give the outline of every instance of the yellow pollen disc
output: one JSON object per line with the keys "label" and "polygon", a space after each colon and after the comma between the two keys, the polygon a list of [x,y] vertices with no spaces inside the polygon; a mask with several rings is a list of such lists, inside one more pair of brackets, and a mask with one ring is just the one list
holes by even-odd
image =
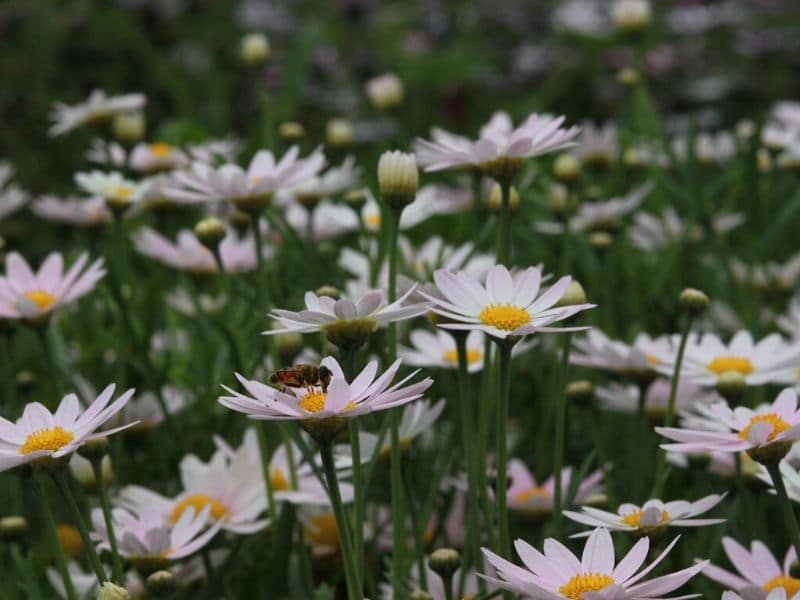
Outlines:
{"label": "yellow pollen disc", "polygon": [[660,361],[654,354],[650,353],[646,353],[646,359],[648,364],[652,366],[659,365]]}
{"label": "yellow pollen disc", "polygon": [[172,153],[173,149],[170,145],[164,142],[156,142],[149,145],[149,150],[155,157],[160,158],[165,158],[169,157]]}
{"label": "yellow pollen disc", "polygon": [[315,413],[322,411],[325,405],[326,393],[322,392],[310,392],[303,397],[299,402],[299,407],[308,412]]}
{"label": "yellow pollen disc", "polygon": [[64,553],[73,558],[77,558],[83,553],[84,547],[81,536],[77,528],[69,524],[61,523],[56,526],[56,533],[58,542]]}
{"label": "yellow pollen disc", "polygon": [[178,521],[187,508],[193,507],[195,511],[196,516],[207,506],[211,506],[210,515],[214,520],[221,520],[227,515],[227,508],[218,500],[210,496],[202,494],[194,494],[186,497],[175,505],[170,515],[170,521],[174,523]]}
{"label": "yellow pollen disc", "polygon": [[110,196],[116,198],[120,199],[125,200],[129,198],[133,195],[134,191],[134,187],[127,185],[120,185],[111,189]]}
{"label": "yellow pollen disc", "polygon": [[270,471],[271,477],[271,484],[273,491],[287,491],[291,489],[291,487],[282,470],[276,467],[272,467]]}
{"label": "yellow pollen disc", "polygon": [[70,442],[74,439],[74,434],[65,430],[59,426],[48,429],[43,429],[29,434],[19,450],[20,454],[25,455],[38,451],[44,450],[54,452]]}
{"label": "yellow pollen disc", "polygon": [[512,331],[531,322],[531,317],[527,311],[519,307],[507,304],[494,304],[485,307],[478,317],[483,323],[506,331]]}
{"label": "yellow pollen disc", "polygon": [[769,592],[775,589],[783,588],[786,592],[789,598],[800,591],[800,579],[787,576],[777,576],[763,584],[763,590]]}
{"label": "yellow pollen disc", "polygon": [[515,498],[518,502],[523,503],[528,501],[534,498],[546,498],[550,496],[549,492],[543,487],[536,486],[538,487],[533,487],[523,490],[517,494]]}
{"label": "yellow pollen disc", "polygon": [[372,214],[366,215],[365,220],[366,224],[374,228],[379,228],[381,224],[381,217],[379,213]]}
{"label": "yellow pollen disc", "polygon": [[752,363],[749,359],[735,356],[720,356],[710,362],[705,366],[711,371],[720,374],[729,371],[736,371],[743,375],[747,375],[753,372],[755,369]]}
{"label": "yellow pollen disc", "polygon": [[753,416],[747,426],[739,433],[739,438],[743,440],[747,440],[751,431],[752,427],[760,423],[769,423],[772,427],[772,431],[768,436],[767,441],[772,441],[781,433],[789,429],[790,425],[775,413],[770,413]]}
{"label": "yellow pollen disc", "polygon": [[49,292],[42,290],[34,290],[24,294],[24,297],[29,300],[41,310],[46,310],[53,306],[57,302],[57,297]]}
{"label": "yellow pollen disc", "polygon": [[[641,520],[644,510],[637,510],[623,516],[621,520],[625,524],[632,527],[639,528]],[[657,525],[668,521],[670,517],[669,513],[662,509],[660,521]]]}
{"label": "yellow pollen disc", "polygon": [[339,536],[334,514],[332,513],[324,513],[311,518],[311,525],[304,530],[305,536],[308,541],[315,545],[326,546],[339,546]]}
{"label": "yellow pollen disc", "polygon": [[[475,348],[467,348],[467,363],[472,364],[481,360],[483,356],[482,350]],[[458,360],[458,355],[456,349],[446,350],[443,356],[443,360],[448,363],[457,364]]]}
{"label": "yellow pollen disc", "polygon": [[582,600],[583,594],[587,592],[598,591],[614,584],[614,580],[610,575],[599,573],[581,573],[572,577],[569,581],[559,588],[559,593],[571,600]]}

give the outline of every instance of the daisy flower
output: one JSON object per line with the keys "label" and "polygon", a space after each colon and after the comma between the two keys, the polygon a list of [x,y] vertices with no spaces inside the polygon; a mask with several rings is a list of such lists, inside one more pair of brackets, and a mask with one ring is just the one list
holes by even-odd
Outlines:
{"label": "daisy flower", "polygon": [[[411,229],[432,217],[437,215],[458,213],[468,207],[471,202],[471,195],[465,190],[437,185],[423,186],[418,190],[414,200],[403,208],[400,221],[400,230],[405,231]],[[381,230],[382,222],[382,212],[380,206],[370,192],[367,196],[367,200],[361,210],[361,219],[366,230],[372,233],[377,233]]]}
{"label": "daisy flower", "polygon": [[[187,557],[205,546],[216,534],[223,523],[219,521],[207,527],[213,506],[207,505],[198,514],[193,506],[188,506],[172,526],[165,524],[162,513],[157,510],[149,510],[137,516],[125,509],[117,508],[112,510],[113,527],[117,542],[119,554],[138,567],[148,567],[144,570],[157,570],[166,566],[172,561]],[[91,514],[93,528],[92,537],[97,543],[97,550],[110,550],[109,536],[101,508],[95,508]]]}
{"label": "daisy flower", "polygon": [[600,125],[596,125],[590,121],[584,121],[581,125],[581,130],[577,140],[577,145],[570,152],[584,164],[602,166],[612,163],[619,154],[619,145],[617,128],[615,124],[610,122]]}
{"label": "daisy flower", "polygon": [[328,333],[335,332],[343,328],[357,327],[369,333],[389,323],[408,319],[424,314],[428,309],[428,304],[421,303],[402,306],[413,289],[392,303],[387,303],[385,290],[370,290],[357,300],[343,297],[336,300],[327,296],[321,296],[309,291],[305,293],[305,303],[306,309],[298,312],[279,309],[275,309],[269,316],[280,324],[280,328],[263,332],[264,335],[273,335],[290,331],[305,333],[320,331]]}
{"label": "daisy flower", "polygon": [[[96,575],[92,572],[87,572],[83,570],[79,563],[70,560],[67,566],[67,570],[78,597],[83,600],[91,598],[96,598],[99,590],[99,584]],[[53,567],[47,567],[45,574],[48,581],[61,599],[68,600],[69,596],[67,593],[63,580],[58,570]]]}
{"label": "daisy flower", "polygon": [[499,112],[481,132],[479,139],[473,142],[464,138],[438,134],[434,141],[418,139],[415,148],[421,165],[428,171],[468,167],[480,169],[496,177],[507,177],[517,170],[525,159],[549,153],[572,146],[580,130],[578,127],[562,128],[565,117],[556,117],[531,113],[519,127],[514,128],[508,116]]}
{"label": "daisy flower", "polygon": [[[588,506],[581,507],[582,512],[564,511],[564,515],[574,521],[593,528],[602,527],[612,531],[619,531],[633,533],[637,535],[650,535],[663,532],[667,527],[698,527],[723,523],[726,519],[700,519],[694,518],[713,508],[721,502],[726,495],[711,494],[695,502],[680,500],[664,502],[659,499],[652,499],[639,506],[629,503],[620,505],[616,513],[609,512]],[[587,537],[591,532],[584,532],[573,537]]]}
{"label": "daisy flower", "polygon": [[14,213],[24,206],[28,199],[28,194],[17,185],[10,182],[14,171],[12,166],[6,162],[0,161],[0,221]]}
{"label": "daisy flower", "polygon": [[[399,345],[398,354],[406,364],[416,367],[441,368],[454,370],[458,368],[458,358],[455,340],[452,335],[440,329],[434,332],[422,329],[418,329],[409,333],[410,347]],[[482,371],[485,363],[484,348],[485,335],[480,331],[474,330],[469,332],[466,340],[468,371],[473,374]],[[533,339],[515,345],[512,349],[512,358],[530,350],[538,342]]]}
{"label": "daisy flower", "polygon": [[321,199],[330,198],[346,192],[356,187],[361,173],[360,169],[355,166],[355,159],[349,155],[340,166],[328,168],[325,172],[311,176],[282,191],[279,195],[283,196],[285,200],[297,202],[307,207],[315,207]]}
{"label": "daisy flower", "polygon": [[559,307],[557,304],[573,280],[568,276],[563,277],[541,294],[542,270],[536,267],[531,267],[512,275],[504,265],[495,265],[487,273],[485,285],[464,271],[453,273],[439,269],[434,275],[436,286],[444,299],[422,293],[433,302],[432,311],[454,322],[443,323],[441,327],[457,330],[480,330],[495,338],[504,339],[510,336],[519,336],[548,331],[583,331],[587,327],[573,327],[553,328],[549,324],[566,319],[595,305],[587,304]]}
{"label": "daisy flower", "polygon": [[[722,164],[736,154],[736,140],[731,132],[721,131],[716,133],[701,132],[695,136],[693,149],[695,159],[702,165]],[[684,161],[688,159],[688,141],[686,137],[674,138],[671,144],[672,150],[676,157]]]}
{"label": "daisy flower", "polygon": [[114,394],[115,384],[109,384],[83,412],[76,394],[68,394],[62,399],[54,414],[39,402],[27,403],[21,417],[15,423],[0,417],[0,471],[8,470],[23,464],[65,457],[74,452],[87,441],[107,436],[132,426],[135,422],[102,432],[95,431],[107,422],[123,408],[133,394],[133,388],[127,391],[114,401],[109,404]]}
{"label": "daisy flower", "polygon": [[[701,240],[704,236],[702,228],[697,224],[687,231],[687,226],[679,216],[673,207],[667,207],[661,216],[640,212],[634,216],[634,222],[628,231],[628,236],[635,247],[648,252],[658,251],[684,238],[689,242],[695,242]],[[745,221],[744,213],[734,213],[722,212],[712,217],[711,228],[716,235],[723,234],[739,226]]]}
{"label": "daisy flower", "polygon": [[14,251],[7,255],[5,260],[6,274],[0,278],[0,318],[21,319],[32,322],[37,322],[47,317],[60,307],[70,303],[92,291],[97,283],[105,274],[102,258],[96,260],[88,268],[84,268],[88,259],[88,253],[82,253],[66,272],[63,271],[64,259],[60,253],[51,253],[42,264],[38,271],[34,272],[22,256]]}
{"label": "daisy flower", "polygon": [[577,365],[635,376],[655,376],[654,365],[660,362],[656,353],[662,353],[664,348],[668,344],[668,340],[663,337],[653,338],[645,333],[638,334],[630,346],[624,342],[610,338],[603,332],[596,327],[586,332],[585,336],[576,339],[573,343],[573,351],[570,355],[570,362]]}
{"label": "daisy flower", "polygon": [[[165,294],[164,300],[174,310],[188,317],[193,317],[197,315],[197,308],[194,297],[184,287],[179,287]],[[197,299],[201,311],[211,315],[218,314],[228,301],[228,296],[223,293],[215,295],[200,293]]]}
{"label": "daisy flower", "polygon": [[143,184],[128,180],[120,172],[109,172],[93,171],[89,173],[80,172],[75,175],[75,181],[81,189],[91,195],[101,196],[106,202],[121,206],[138,203],[144,190]]}
{"label": "daisy flower", "polygon": [[[432,405],[429,400],[421,400],[405,406],[398,429],[398,440],[402,449],[408,448],[413,440],[431,429],[442,413],[445,407],[445,400],[443,399]],[[362,460],[368,462],[374,454],[379,441],[379,436],[371,433],[362,431],[359,435]],[[379,456],[384,458],[388,456],[391,449],[391,442],[386,436],[379,451]]]}
{"label": "daisy flower", "polygon": [[708,560],[691,567],[646,581],[642,581],[669,553],[679,538],[674,539],[660,555],[645,568],[640,570],[648,554],[650,543],[647,537],[640,539],[619,563],[615,564],[615,554],[613,542],[607,529],[600,528],[593,531],[587,540],[581,558],[577,557],[553,537],[544,541],[544,554],[540,552],[519,538],[515,543],[515,549],[526,567],[519,567],[484,548],[483,552],[489,562],[497,571],[500,578],[484,577],[489,581],[520,595],[538,600],[553,600],[560,599],[579,600],[590,597],[596,600],[623,598],[634,600],[662,600],[665,595],[680,587],[708,565]]}
{"label": "daisy flower", "polygon": [[661,445],[668,451],[687,453],[711,451],[736,452],[746,451],[754,458],[763,457],[773,451],[786,453],[794,443],[800,439],[800,413],[797,406],[797,394],[791,387],[783,390],[772,404],[765,404],[754,410],[741,406],[732,411],[724,400],[711,405],[708,409],[719,425],[718,430],[673,428],[656,428],[656,432],[679,443]]}
{"label": "daisy flower", "polygon": [[129,159],[129,163],[131,168],[136,171],[148,173],[152,173],[158,171],[169,171],[185,167],[189,164],[189,159],[185,153],[179,149],[165,142],[159,141],[152,143],[145,143],[141,142],[135,145],[131,151]]}
{"label": "daisy flower", "polygon": [[[595,395],[601,408],[615,412],[634,413],[639,410],[639,386],[632,384],[628,385],[612,382],[605,386],[599,386],[595,388]],[[667,411],[670,392],[670,381],[665,378],[658,378],[649,385],[645,393],[644,406],[644,414],[653,421],[658,422],[663,421]],[[707,406],[721,398],[716,392],[705,389],[688,382],[680,380],[676,396],[676,410],[680,411],[692,408],[699,404]]]}
{"label": "daisy flower", "polygon": [[[133,241],[136,250],[171,267],[200,275],[215,274],[218,269],[213,253],[197,239],[196,235],[191,230],[180,230],[175,243],[149,227],[144,227],[134,234]],[[233,273],[252,271],[257,265],[256,248],[252,237],[240,238],[233,234],[228,234],[219,245],[219,252],[226,272]],[[272,250],[268,246],[264,252]]]}
{"label": "daisy flower", "polygon": [[335,417],[340,422],[365,414],[398,406],[420,398],[433,382],[429,377],[415,383],[408,383],[417,371],[390,386],[400,366],[401,359],[397,360],[382,374],[376,378],[378,370],[378,361],[371,361],[350,383],[346,379],[338,362],[332,357],[325,357],[320,364],[330,369],[332,376],[327,389],[320,386],[313,386],[306,388],[290,388],[286,391],[280,391],[253,380],[248,380],[237,373],[236,377],[249,395],[238,392],[228,387],[223,386],[230,395],[221,397],[217,400],[224,406],[232,410],[243,413],[256,420],[299,420],[308,428],[313,428],[315,424]]}
{"label": "daisy flower", "polygon": [[[800,356],[800,342],[788,342],[778,334],[772,334],[755,343],[749,331],[738,331],[727,345],[714,333],[691,334],[687,341],[681,369],[681,378],[701,386],[715,386],[720,376],[729,371],[741,373],[747,385],[761,385],[767,383],[782,381],[781,375],[788,366],[796,364]],[[656,370],[666,376],[671,376],[677,359],[678,337],[673,335],[672,344],[657,352],[659,362],[655,366]]]}
{"label": "daisy flower", "polygon": [[764,293],[775,291],[782,293],[793,293],[800,274],[800,251],[781,263],[771,261],[764,264],[747,265],[737,260],[731,261],[731,271],[735,280],[739,283],[747,284],[757,291]]}
{"label": "daisy flower", "polygon": [[334,513],[329,507],[314,505],[300,507],[297,517],[302,527],[302,533],[305,540],[311,547],[311,555],[316,559],[324,558],[337,554],[340,549],[340,536]]}
{"label": "daisy flower", "polygon": [[122,169],[128,166],[128,154],[126,150],[122,145],[115,141],[108,141],[98,138],[94,138],[90,143],[89,149],[85,152],[85,157],[88,161],[100,165]]}
{"label": "daisy flower", "polygon": [[753,541],[749,550],[730,537],[723,537],[722,544],[725,552],[732,565],[737,569],[738,573],[734,573],[711,564],[703,571],[704,575],[726,587],[735,591],[740,594],[755,588],[762,592],[759,598],[766,598],[768,593],[781,588],[788,594],[793,595],[800,592],[800,580],[790,574],[791,565],[798,560],[794,549],[790,547],[785,556],[782,567],[765,544],[759,541]]}
{"label": "daisy flower", "polygon": [[102,90],[93,90],[85,102],[72,106],[59,102],[55,103],[50,117],[53,124],[47,133],[52,137],[64,134],[82,125],[108,119],[117,114],[133,111],[141,110],[147,101],[145,95],[137,93],[110,97]]}
{"label": "daisy flower", "polygon": [[359,216],[351,207],[322,200],[312,211],[296,202],[288,204],[285,211],[286,222],[303,238],[312,241],[319,242],[337,238],[360,229]]}
{"label": "daisy flower", "polygon": [[[536,480],[523,461],[516,458],[510,458],[508,470],[511,480],[511,484],[508,490],[508,509],[530,518],[538,519],[552,513],[554,505],[555,479],[552,475],[540,484]],[[571,501],[571,505],[579,505],[603,494],[604,488],[602,481],[604,474],[600,469],[590,474],[578,484],[574,497]],[[573,470],[567,466],[562,472],[562,497],[566,500],[572,484]]]}
{"label": "daisy flower", "polygon": [[793,340],[800,340],[800,295],[792,298],[785,313],[776,318],[776,325],[787,335]]}
{"label": "daisy flower", "polygon": [[101,196],[83,197],[72,196],[63,199],[49,194],[37,200],[31,206],[32,211],[41,218],[58,223],[80,227],[95,227],[109,223],[112,219],[112,214]]}

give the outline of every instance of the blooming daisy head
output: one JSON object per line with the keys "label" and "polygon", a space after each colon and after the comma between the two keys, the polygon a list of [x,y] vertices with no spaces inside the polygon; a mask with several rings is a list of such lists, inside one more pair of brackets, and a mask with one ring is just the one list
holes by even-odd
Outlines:
{"label": "blooming daisy head", "polygon": [[737,452],[746,451],[754,459],[760,462],[778,461],[784,457],[796,441],[800,440],[800,412],[797,405],[797,393],[793,388],[787,388],[782,391],[773,403],[760,406],[755,410],[742,406],[731,410],[727,402],[721,400],[708,408],[711,417],[717,424],[716,430],[710,429],[656,428],[657,433],[677,442],[673,444],[666,444],[662,446],[665,450],[686,453],[693,453],[711,451]]}
{"label": "blooming daisy head", "polygon": [[0,220],[1,220],[14,213],[25,205],[28,200],[28,193],[14,183],[10,183],[14,171],[12,166],[6,162],[0,161]]}
{"label": "blooming daisy head", "polygon": [[595,600],[611,600],[621,598],[633,600],[661,600],[667,594],[680,587],[708,565],[708,560],[682,570],[648,580],[642,581],[669,553],[679,538],[674,539],[660,555],[645,568],[641,568],[648,555],[650,543],[647,537],[640,539],[619,563],[615,563],[615,552],[613,542],[607,529],[601,528],[593,531],[587,540],[580,558],[555,539],[549,538],[544,541],[544,554],[520,539],[515,542],[517,552],[525,566],[519,567],[484,548],[483,552],[489,562],[497,571],[499,578],[485,578],[503,588],[526,597],[554,600],[558,599],[581,600],[591,598]]}
{"label": "blooming daisy head", "polygon": [[139,143],[135,145],[131,151],[129,159],[130,167],[135,170],[140,172],[149,173],[160,171],[169,171],[187,166],[189,161],[188,157],[182,150],[162,141],[150,143]]}
{"label": "blooming daisy head", "polygon": [[102,432],[95,431],[123,409],[135,390],[129,390],[111,403],[116,385],[111,384],[83,411],[76,394],[70,394],[64,397],[53,414],[40,402],[27,403],[22,415],[15,423],[0,417],[0,471],[31,463],[49,464],[74,452],[87,441],[106,436],[131,426],[136,422]]}
{"label": "blooming daisy head", "polygon": [[401,359],[396,360],[383,374],[378,376],[378,361],[372,361],[349,383],[338,362],[332,357],[326,357],[320,363],[331,371],[330,384],[298,388],[289,388],[285,391],[275,389],[257,381],[248,380],[237,373],[237,378],[249,395],[238,392],[228,387],[223,386],[230,395],[219,398],[219,402],[229,409],[244,413],[254,419],[263,420],[299,420],[314,437],[333,431],[337,433],[348,419],[365,414],[398,406],[419,398],[432,383],[430,377],[408,385],[415,372],[391,386],[392,380],[400,367]]}
{"label": "blooming daisy head", "polygon": [[146,96],[136,93],[110,97],[102,90],[93,90],[85,102],[72,106],[59,102],[54,105],[51,117],[53,124],[48,132],[50,136],[57,136],[68,132],[82,125],[105,120],[117,114],[141,110],[146,102]]}
{"label": "blooming daisy head", "polygon": [[60,307],[66,305],[90,292],[105,274],[103,259],[98,259],[87,268],[88,255],[83,252],[65,273],[64,260],[60,253],[51,253],[42,264],[38,271],[34,272],[22,256],[14,251],[6,256],[6,275],[0,277],[0,318],[19,319],[34,323],[42,321]]}
{"label": "blooming daisy head", "polygon": [[358,214],[351,207],[323,200],[311,210],[300,204],[292,202],[287,205],[285,211],[286,222],[303,238],[313,242],[320,242],[339,237],[358,230],[360,226]]}
{"label": "blooming daisy head", "polygon": [[722,541],[723,547],[730,562],[739,573],[734,573],[711,564],[703,571],[704,575],[748,599],[755,598],[762,600],[773,597],[767,595],[776,590],[782,590],[790,597],[800,592],[800,579],[793,577],[790,571],[792,564],[798,560],[794,548],[790,548],[786,554],[782,565],[778,562],[765,544],[759,541],[753,541],[749,550],[730,537],[725,537]]}
{"label": "blooming daisy head", "polygon": [[[398,440],[402,450],[409,447],[414,439],[430,431],[435,423],[441,415],[445,406],[445,400],[443,399],[433,404],[428,399],[408,404],[404,408],[398,430]],[[360,447],[363,461],[369,462],[377,449],[379,458],[388,458],[391,448],[391,441],[385,438],[380,448],[377,447],[380,439],[377,435],[363,430],[360,434]]]}
{"label": "blooming daisy head", "polygon": [[111,172],[93,171],[89,173],[80,172],[75,175],[75,181],[81,189],[91,195],[102,197],[111,211],[116,214],[120,214],[140,201],[145,188],[145,185],[126,179],[120,172]]}
{"label": "blooming daisy head", "polygon": [[348,156],[341,165],[327,169],[326,171],[304,179],[290,187],[283,190],[281,195],[290,200],[310,208],[316,207],[321,200],[342,194],[356,187],[360,174],[360,169],[355,166],[355,161],[352,156]]}
{"label": "blooming daisy head", "polygon": [[629,376],[634,379],[647,381],[655,377],[654,365],[659,361],[656,351],[669,343],[666,338],[653,338],[644,333],[639,334],[631,344],[610,338],[599,329],[594,328],[587,331],[585,335],[574,340],[574,349],[570,356],[570,362],[582,366],[616,372]]}
{"label": "blooming daisy head", "polygon": [[[588,506],[581,507],[581,512],[564,511],[565,516],[577,522],[594,528],[603,527],[612,531],[620,531],[649,536],[663,533],[667,527],[697,527],[723,523],[725,519],[695,519],[721,502],[725,495],[712,494],[695,502],[680,500],[665,502],[658,499],[651,499],[640,506],[628,503],[620,505],[616,513],[609,512]],[[587,532],[576,535],[576,537],[585,537],[591,534]]]}
{"label": "blooming daisy head", "polygon": [[74,196],[63,199],[52,195],[47,195],[38,199],[32,204],[31,209],[37,216],[50,221],[78,227],[93,227],[103,225],[112,220],[112,215],[103,199],[98,196],[92,196],[87,198]]}
{"label": "blooming daisy head", "polygon": [[[79,563],[71,560],[67,565],[67,570],[71,581],[79,598],[82,599],[95,598],[99,590],[99,584],[96,575],[92,572],[87,572],[83,570]],[[65,587],[64,582],[58,570],[53,567],[48,567],[45,572],[46,578],[61,599],[68,600],[69,596]]]}
{"label": "blooming daisy head", "polygon": [[537,332],[556,331],[579,331],[586,327],[573,327],[553,328],[550,324],[563,320],[595,305],[583,304],[567,306],[557,306],[572,282],[571,277],[565,276],[542,292],[541,288],[542,272],[540,268],[531,267],[512,275],[504,265],[496,265],[489,270],[484,284],[464,271],[454,273],[441,269],[433,275],[438,289],[444,299],[425,294],[433,303],[432,310],[449,320],[442,327],[455,330],[480,330],[497,339],[522,336]]}
{"label": "blooming daisy head", "polygon": [[[595,395],[601,407],[607,410],[618,412],[633,413],[639,411],[640,393],[640,387],[634,384],[626,385],[616,382],[611,382],[607,385],[595,387]],[[665,378],[658,378],[648,386],[645,393],[643,410],[645,415],[654,423],[662,423],[666,415],[668,406],[671,386],[669,380]],[[675,406],[680,412],[700,406],[707,406],[720,399],[718,394],[685,381],[680,381],[676,393]]]}
{"label": "blooming daisy head", "polygon": [[619,145],[617,127],[612,121],[601,125],[596,125],[590,121],[585,121],[581,124],[581,128],[576,147],[570,151],[584,164],[601,167],[611,164],[617,157],[619,153]]}

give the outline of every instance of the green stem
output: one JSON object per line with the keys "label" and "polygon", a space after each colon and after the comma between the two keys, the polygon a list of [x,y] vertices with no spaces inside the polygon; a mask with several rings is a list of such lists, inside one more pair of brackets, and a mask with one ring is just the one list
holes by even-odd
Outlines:
{"label": "green stem", "polygon": [[496,256],[498,264],[506,265],[510,258],[511,232],[510,184],[509,180],[499,180],[498,183],[500,187],[501,197],[501,203],[497,237]]}
{"label": "green stem", "polygon": [[413,500],[414,496],[409,474],[408,470],[403,472],[403,482],[406,499],[409,509],[409,513],[416,550],[417,568],[419,572],[419,581],[421,590],[427,590],[427,579],[425,565],[425,556],[424,525],[421,520],[421,515],[418,509],[420,507],[415,506]]}
{"label": "green stem", "polygon": [[510,558],[510,546],[507,503],[507,432],[509,413],[509,406],[511,371],[511,352],[515,341],[506,340],[498,340],[499,352],[500,390],[497,418],[497,438],[496,443],[497,465],[496,496],[498,527],[498,552],[502,557]]}
{"label": "green stem", "polygon": [[[490,498],[489,487],[487,477],[487,451],[489,442],[490,426],[495,420],[495,412],[497,395],[495,392],[497,388],[495,379],[496,371],[492,356],[493,345],[490,337],[486,335],[484,345],[484,366],[481,383],[481,393],[478,418],[478,441],[477,460],[478,488],[485,520],[484,523],[494,523],[493,510],[493,504]],[[489,547],[496,547],[495,527],[487,527]]]}
{"label": "green stem", "polygon": [[263,244],[263,236],[259,224],[259,220],[258,216],[252,216],[252,227],[256,250],[257,267],[256,272],[256,303],[259,311],[263,305],[264,297],[263,285],[264,271]]}
{"label": "green stem", "polygon": [[328,490],[338,530],[342,555],[344,561],[348,600],[363,600],[362,589],[355,587],[358,579],[349,526],[341,497],[333,453],[333,443],[329,441],[320,444],[320,454],[327,482]]}
{"label": "green stem", "polygon": [[201,552],[202,561],[204,566],[208,586],[213,589],[217,589],[217,583],[216,574],[211,559],[210,552],[207,545]]}
{"label": "green stem", "polygon": [[348,424],[351,447],[354,499],[354,516],[353,547],[357,577],[356,582],[360,586],[363,580],[364,544],[363,536],[364,508],[366,497],[366,490],[363,485],[359,431],[359,426],[356,419],[350,419]]}
{"label": "green stem", "polygon": [[88,529],[73,494],[71,490],[63,469],[58,469],[51,472],[54,481],[72,513],[88,556],[90,563],[100,585],[108,580],[94,545],[89,535]]}
{"label": "green stem", "polygon": [[274,497],[270,467],[270,453],[265,431],[266,423],[256,423],[257,438],[261,457],[262,473],[269,505],[268,510],[270,517],[270,528],[273,538],[273,542],[276,548],[278,543],[277,534],[278,517],[277,508]]}
{"label": "green stem", "polygon": [[563,337],[562,356],[560,371],[559,388],[556,393],[555,439],[554,444],[554,505],[553,538],[560,539],[561,535],[563,518],[562,511],[562,496],[563,492],[562,473],[564,458],[564,454],[567,404],[566,399],[566,391],[567,375],[569,367],[569,358],[571,347],[571,335],[568,331]]}
{"label": "green stem", "polygon": [[[78,597],[68,569],[65,555],[57,536],[56,523],[43,480],[38,480],[42,514],[44,518],[46,529],[49,531],[51,551],[55,554],[57,568],[64,584],[68,600],[77,600]],[[12,549],[16,547],[15,544]]]}
{"label": "green stem", "polygon": [[765,464],[774,485],[783,514],[784,520],[784,527],[788,528],[791,540],[796,552],[800,555],[800,528],[792,505],[787,492],[783,478],[780,472],[779,462],[774,461]]}
{"label": "green stem", "polygon": [[112,581],[120,585],[124,583],[124,574],[121,560],[118,549],[117,541],[114,529],[111,509],[102,472],[102,458],[94,458],[90,460],[95,480],[95,485],[100,502],[106,527],[108,533],[111,550],[112,560]]}
{"label": "green stem", "polygon": [[453,575],[448,575],[443,577],[443,583],[445,594],[445,600],[454,600],[453,585]]}

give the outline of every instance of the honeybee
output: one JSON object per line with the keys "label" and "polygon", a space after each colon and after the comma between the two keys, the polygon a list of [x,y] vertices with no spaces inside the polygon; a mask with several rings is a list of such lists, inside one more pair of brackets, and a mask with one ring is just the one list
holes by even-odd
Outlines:
{"label": "honeybee", "polygon": [[271,374],[268,380],[270,384],[286,387],[299,388],[305,387],[310,388],[311,386],[318,385],[322,387],[323,391],[327,391],[332,375],[331,371],[327,367],[310,364],[299,364],[288,368],[278,370]]}

